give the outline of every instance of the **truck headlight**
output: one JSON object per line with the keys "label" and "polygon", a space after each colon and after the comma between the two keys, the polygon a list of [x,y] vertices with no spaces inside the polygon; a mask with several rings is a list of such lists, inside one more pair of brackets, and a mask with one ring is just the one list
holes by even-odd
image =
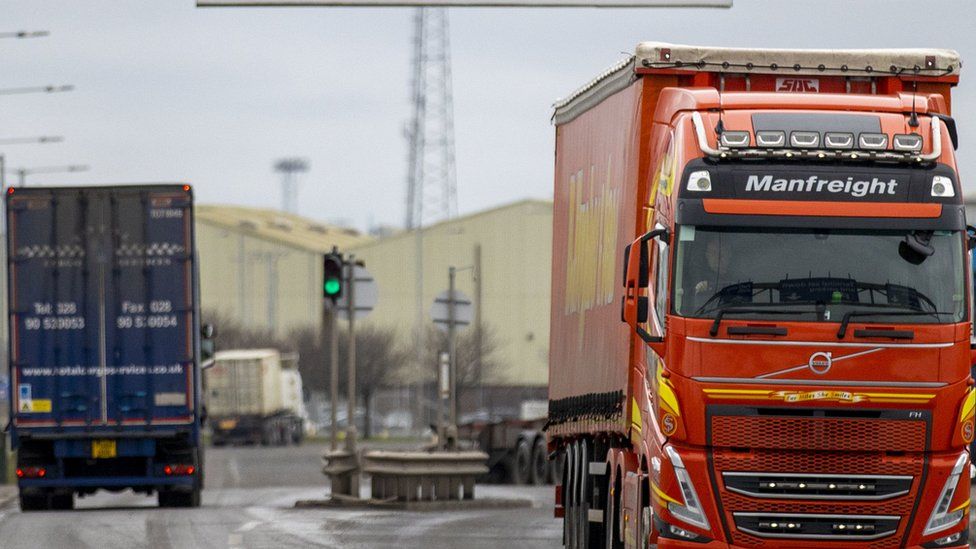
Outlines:
{"label": "truck headlight", "polygon": [[958,459],[940,495],[937,505],[930,518],[923,533],[926,536],[940,532],[952,527],[959,523],[965,515],[966,509],[961,509],[950,512],[949,509],[962,474],[970,459],[968,452],[964,452]]}
{"label": "truck headlight", "polygon": [[672,446],[668,445],[665,450],[672,464],[684,501],[684,505],[668,502],[668,510],[674,517],[687,523],[701,528],[705,530],[710,530],[710,525],[703,511],[700,500],[688,473],[679,454]]}

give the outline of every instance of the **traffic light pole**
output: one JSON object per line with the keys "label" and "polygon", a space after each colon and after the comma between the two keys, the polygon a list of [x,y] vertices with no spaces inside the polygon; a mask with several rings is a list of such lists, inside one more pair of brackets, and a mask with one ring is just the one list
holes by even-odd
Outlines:
{"label": "traffic light pole", "polygon": [[337,319],[338,313],[336,306],[332,303],[325,305],[327,323],[322,324],[328,327],[329,335],[330,367],[330,408],[331,420],[330,427],[330,447],[332,451],[338,450],[338,419],[337,415],[339,394],[339,364],[338,341]]}
{"label": "traffic light pole", "polygon": [[347,292],[348,321],[349,325],[348,357],[347,403],[348,407],[346,441],[346,451],[352,458],[354,468],[349,477],[349,495],[358,499],[360,492],[360,478],[359,461],[356,448],[357,431],[355,418],[356,404],[356,355],[355,322],[356,307],[355,294],[356,280],[354,255],[350,254],[347,259],[347,274],[345,284]]}

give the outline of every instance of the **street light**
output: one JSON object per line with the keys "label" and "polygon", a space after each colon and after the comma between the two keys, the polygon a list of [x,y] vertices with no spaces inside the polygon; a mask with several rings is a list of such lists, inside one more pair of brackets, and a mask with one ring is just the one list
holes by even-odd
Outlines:
{"label": "street light", "polygon": [[62,136],[39,136],[37,137],[27,137],[5,138],[0,138],[0,145],[32,144],[41,143],[39,144],[59,143],[65,140]]}
{"label": "street light", "polygon": [[25,87],[0,89],[0,95],[24,94],[33,93],[46,93],[65,92],[72,91],[75,87],[72,85],[49,85],[45,86],[41,86]]}
{"label": "street light", "polygon": [[13,31],[11,32],[0,32],[0,39],[5,38],[21,39],[30,38],[45,37],[51,34],[47,31]]}
{"label": "street light", "polygon": [[18,186],[23,188],[26,184],[26,179],[27,175],[58,173],[72,173],[88,171],[90,167],[86,165],[65,165],[61,166],[49,166],[29,168],[19,168],[14,170],[18,175]]}

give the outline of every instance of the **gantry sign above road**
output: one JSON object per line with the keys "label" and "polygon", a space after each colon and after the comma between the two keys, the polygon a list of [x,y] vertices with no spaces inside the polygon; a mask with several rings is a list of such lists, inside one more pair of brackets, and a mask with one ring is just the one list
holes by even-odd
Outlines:
{"label": "gantry sign above road", "polygon": [[407,7],[428,6],[451,7],[605,7],[629,8],[638,7],[731,8],[734,0],[197,0],[197,7],[298,7],[321,6],[378,7]]}

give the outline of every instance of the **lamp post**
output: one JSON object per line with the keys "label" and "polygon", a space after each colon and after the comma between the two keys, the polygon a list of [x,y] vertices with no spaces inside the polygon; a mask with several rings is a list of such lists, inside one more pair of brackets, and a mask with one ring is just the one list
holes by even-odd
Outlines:
{"label": "lamp post", "polygon": [[6,38],[9,39],[21,39],[45,37],[51,34],[47,31],[22,31],[12,31],[0,32],[0,39]]}
{"label": "lamp post", "polygon": [[28,94],[31,93],[51,93],[66,92],[74,90],[74,85],[47,85],[45,86],[30,86],[26,87],[4,88],[0,89],[0,95]]}
{"label": "lamp post", "polygon": [[14,170],[18,175],[18,187],[25,187],[27,175],[61,173],[74,173],[87,171],[91,168],[86,165],[65,165],[63,166],[49,166],[29,168],[19,168]]}

